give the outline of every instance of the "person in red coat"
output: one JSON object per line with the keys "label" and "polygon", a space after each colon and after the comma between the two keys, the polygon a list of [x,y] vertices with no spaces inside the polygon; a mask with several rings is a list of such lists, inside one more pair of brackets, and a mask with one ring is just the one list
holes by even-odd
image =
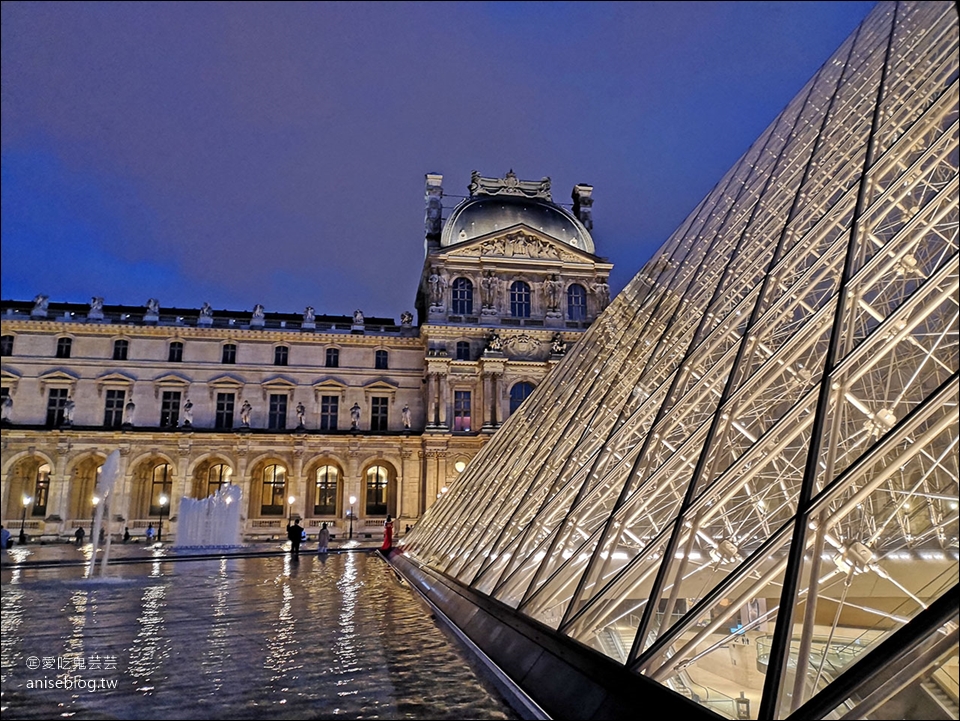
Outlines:
{"label": "person in red coat", "polygon": [[390,515],[388,513],[384,525],[384,539],[380,550],[384,553],[388,552],[392,547],[393,527],[393,522]]}

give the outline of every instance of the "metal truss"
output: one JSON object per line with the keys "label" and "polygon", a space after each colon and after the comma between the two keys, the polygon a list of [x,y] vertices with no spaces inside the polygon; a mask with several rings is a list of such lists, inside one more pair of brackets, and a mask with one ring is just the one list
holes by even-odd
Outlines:
{"label": "metal truss", "polygon": [[[490,441],[451,490],[404,542],[408,555],[631,667],[732,717],[737,699],[710,684],[732,680],[750,698],[752,717],[781,719],[802,706],[958,584],[958,442],[960,379],[958,212],[958,37],[956,9],[948,2],[880,3],[603,314],[580,343]],[[751,643],[749,671],[732,669],[732,647]],[[853,696],[827,716],[838,718],[860,702]]]}

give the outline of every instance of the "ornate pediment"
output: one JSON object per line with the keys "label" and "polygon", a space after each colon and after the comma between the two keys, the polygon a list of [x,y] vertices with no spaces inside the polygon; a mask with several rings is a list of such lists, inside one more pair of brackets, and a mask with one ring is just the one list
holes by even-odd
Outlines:
{"label": "ornate pediment", "polygon": [[455,247],[446,254],[452,257],[494,257],[516,259],[547,260],[573,262],[582,262],[586,260],[583,255],[573,252],[569,246],[546,239],[520,226],[516,226],[507,232],[491,237],[478,239],[474,242]]}
{"label": "ornate pediment", "polygon": [[112,371],[99,375],[96,380],[96,385],[98,396],[102,396],[102,392],[105,387],[119,389],[128,389],[136,382],[136,378],[128,374],[116,371]]}
{"label": "ornate pediment", "polygon": [[343,381],[336,377],[328,376],[316,382],[312,386],[316,402],[319,403],[322,396],[334,396],[344,400],[348,386]]}
{"label": "ornate pediment", "polygon": [[503,351],[508,358],[523,359],[531,359],[541,354],[541,348],[543,344],[540,340],[525,332],[502,336],[502,341]]}
{"label": "ornate pediment", "polygon": [[382,378],[373,381],[363,386],[364,394],[365,398],[368,403],[372,396],[386,396],[390,398],[392,404],[395,400],[397,391],[399,387],[397,383]]}
{"label": "ornate pediment", "polygon": [[520,180],[511,168],[504,178],[493,178],[483,177],[476,171],[472,171],[471,182],[468,187],[471,196],[491,196],[504,195],[528,198],[537,198],[551,201],[551,181],[549,177],[545,177],[538,181],[530,181]]}

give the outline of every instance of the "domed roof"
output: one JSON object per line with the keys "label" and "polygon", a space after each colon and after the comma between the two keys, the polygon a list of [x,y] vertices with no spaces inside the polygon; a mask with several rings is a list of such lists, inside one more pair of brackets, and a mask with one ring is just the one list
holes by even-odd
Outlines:
{"label": "domed roof", "polygon": [[452,211],[443,228],[440,245],[446,247],[461,243],[521,224],[580,250],[594,254],[594,245],[590,234],[580,221],[567,210],[550,202],[541,199],[501,195],[472,197],[462,202]]}

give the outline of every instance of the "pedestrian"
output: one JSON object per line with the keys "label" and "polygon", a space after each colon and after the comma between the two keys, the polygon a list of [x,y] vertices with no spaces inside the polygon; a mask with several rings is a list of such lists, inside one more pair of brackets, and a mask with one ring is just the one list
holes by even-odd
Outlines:
{"label": "pedestrian", "polygon": [[124,530],[123,539],[123,543],[127,543],[131,540],[131,535],[129,531],[129,528],[125,526]]}
{"label": "pedestrian", "polygon": [[0,550],[5,550],[11,545],[11,534],[9,530],[4,526],[0,525]]}
{"label": "pedestrian", "polygon": [[323,522],[318,535],[318,554],[326,554],[328,551],[328,546],[330,537],[330,533],[326,522]]}
{"label": "pedestrian", "polygon": [[392,547],[393,529],[393,522],[390,515],[388,514],[384,523],[384,538],[383,543],[380,549],[383,554],[389,552]]}
{"label": "pedestrian", "polygon": [[291,543],[291,552],[293,557],[299,557],[299,551],[302,540],[303,529],[299,524],[299,518],[288,528],[288,537]]}
{"label": "pedestrian", "polygon": [[146,540],[146,544],[152,544],[155,536],[155,531],[151,523],[149,523],[147,528],[145,532]]}
{"label": "pedestrian", "polygon": [[82,527],[78,527],[75,532],[74,537],[75,535],[75,543],[77,547],[82,546],[84,541],[85,533],[84,529]]}
{"label": "pedestrian", "polygon": [[98,537],[98,544],[102,545],[105,541],[105,531],[104,527],[101,526]]}

